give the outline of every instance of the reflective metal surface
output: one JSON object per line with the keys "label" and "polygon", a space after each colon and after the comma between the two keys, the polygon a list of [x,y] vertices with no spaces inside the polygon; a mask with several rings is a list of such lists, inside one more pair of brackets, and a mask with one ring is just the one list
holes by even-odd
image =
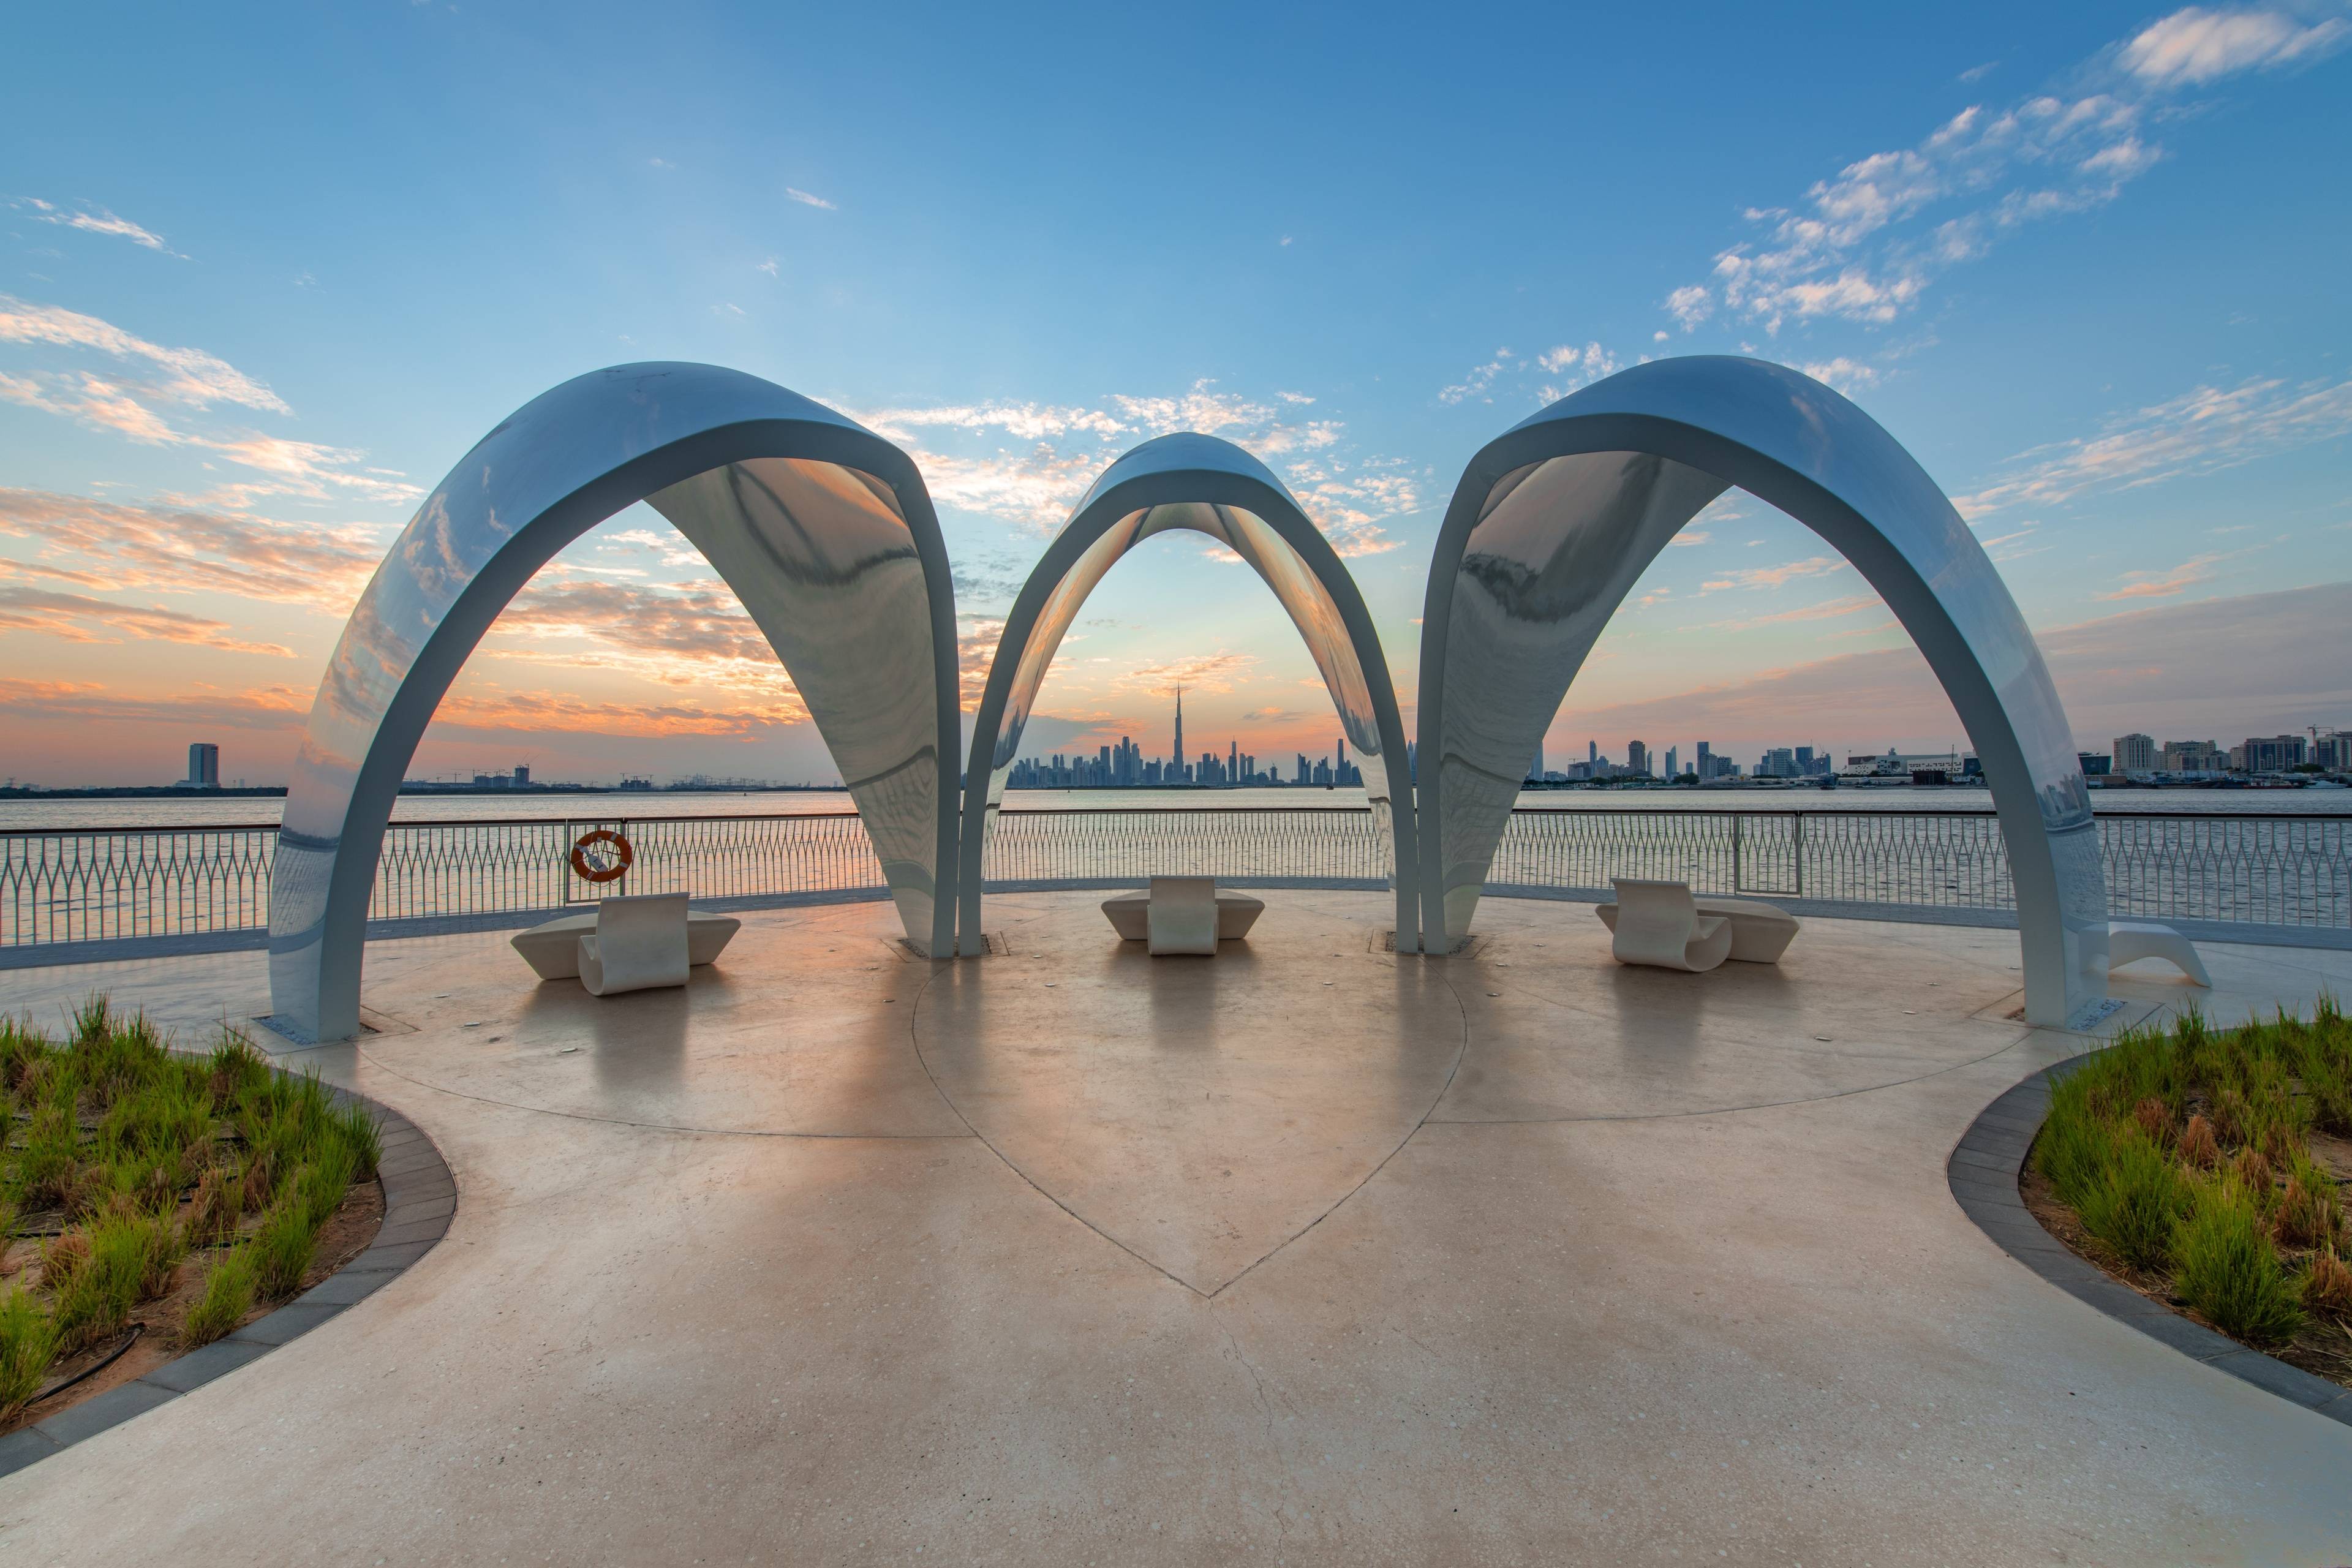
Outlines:
{"label": "reflective metal surface", "polygon": [[1555,403],[1488,445],[1466,468],[1442,529],[1425,599],[1419,720],[1423,926],[1433,951],[1465,937],[1528,759],[1609,616],[1673,533],[1724,489],[1736,484],[1807,524],[1851,561],[1909,630],[1948,694],[1980,757],[2000,820],[2016,888],[2030,1020],[2060,1024],[2105,995],[2106,896],[2097,839],[2071,731],[2038,647],[1993,565],[1937,484],[1880,426],[1833,390],[1786,367],[1732,357],[1685,357],[1633,367]]}
{"label": "reflective metal surface", "polygon": [[1000,637],[974,729],[964,807],[960,942],[966,955],[984,952],[981,923],[981,864],[1006,778],[1018,755],[1021,736],[1055,650],[1084,601],[1112,566],[1143,539],[1177,529],[1200,531],[1232,549],[1265,580],[1301,633],[1333,700],[1344,734],[1364,766],[1365,786],[1383,845],[1392,847],[1400,951],[1417,951],[1418,907],[1410,780],[1402,721],[1384,657],[1360,594],[1338,554],[1275,476],[1245,451],[1216,437],[1186,433],[1155,438],[1122,457],[1100,476],[1031,573]]}
{"label": "reflective metal surface", "polygon": [[322,679],[291,779],[273,866],[269,929],[273,1006],[281,1028],[324,1041],[355,1035],[365,917],[385,824],[403,773],[438,702],[479,637],[531,574],[580,533],[635,500],[650,499],[709,556],[775,647],[866,819],[910,940],[937,953],[951,945],[959,741],[952,590],[936,518],[914,465],[893,446],[831,410],[749,374],[701,364],[654,363],[611,367],[556,386],[506,419],[453,468],[404,530],[359,601]]}

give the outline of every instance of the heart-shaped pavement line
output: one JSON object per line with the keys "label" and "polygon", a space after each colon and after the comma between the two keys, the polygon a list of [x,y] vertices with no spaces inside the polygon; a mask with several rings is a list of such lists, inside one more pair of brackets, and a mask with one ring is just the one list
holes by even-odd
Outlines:
{"label": "heart-shaped pavement line", "polygon": [[940,1094],[979,1137],[1040,1193],[1099,1234],[1203,1296],[1213,1296],[1328,1215],[1404,1144],[1437,1104],[1461,1062],[1467,1034],[1462,1007],[1436,965],[1368,952],[1360,932],[1348,949],[1328,934],[1284,943],[1229,944],[1216,959],[1149,959],[1136,944],[1093,943],[943,968],[924,993],[912,1025],[917,1052]]}

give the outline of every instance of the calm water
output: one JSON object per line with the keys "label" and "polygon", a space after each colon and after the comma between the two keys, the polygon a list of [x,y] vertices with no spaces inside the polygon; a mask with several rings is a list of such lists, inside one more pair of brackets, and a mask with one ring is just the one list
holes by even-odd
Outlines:
{"label": "calm water", "polygon": [[[394,810],[394,821],[605,820],[625,817],[827,815],[849,811],[846,793],[667,793],[501,796],[401,796]],[[1522,807],[1563,811],[1656,810],[1851,811],[1990,810],[1990,793],[1980,788],[1880,788],[1760,790],[1624,789],[1530,792],[1520,796]],[[277,823],[283,797],[0,801],[0,828],[183,827]],[[1008,810],[1172,810],[1360,807],[1366,799],[1360,789],[1009,791],[1004,803]],[[2119,789],[2094,791],[2095,806],[2101,812],[2352,814],[2352,789],[2295,790]]]}

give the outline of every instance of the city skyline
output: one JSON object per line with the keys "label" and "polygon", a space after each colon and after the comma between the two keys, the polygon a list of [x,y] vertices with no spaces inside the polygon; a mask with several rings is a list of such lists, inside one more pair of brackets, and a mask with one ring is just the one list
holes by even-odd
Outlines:
{"label": "city skyline", "polygon": [[[1544,402],[1654,354],[1747,353],[1795,364],[1858,399],[1952,493],[2040,638],[2081,746],[2128,732],[2273,732],[2352,716],[2352,546],[2344,204],[2307,174],[2352,157],[2344,18],[2294,5],[2065,11],[1997,4],[1953,14],[1853,16],[1831,29],[1727,6],[1671,30],[1643,16],[1517,17],[1515,37],[1588,61],[1587,89],[1557,104],[1482,92],[1492,61],[1452,37],[1380,65],[1385,112],[1340,159],[1312,157],[1360,88],[1203,58],[1126,18],[1020,49],[976,18],[939,22],[892,59],[887,117],[849,24],[684,5],[679,27],[777,62],[761,92],[710,80],[705,49],[588,18],[557,59],[533,32],[463,8],[291,18],[257,47],[174,13],[102,44],[64,11],[17,19],[21,112],[0,189],[0,700],[13,773],[58,784],[169,779],[186,723],[226,745],[235,775],[281,781],[332,637],[390,538],[447,466],[530,395],[595,364],[663,356],[736,365],[833,404],[909,451],[937,502],[955,573],[968,702],[1021,579],[1069,506],[1117,453],[1168,429],[1207,429],[1250,449],[1288,484],[1355,573],[1412,722],[1423,585],[1439,515],[1469,454]],[[807,779],[832,767],[756,628],[667,522],[635,507],[586,535],[530,584],[461,675],[423,744],[420,772],[507,765]],[[1549,739],[1700,733],[1741,757],[1803,732],[1837,751],[1943,745],[1958,724],[1915,650],[1836,553],[1767,506],[1734,492],[1694,520],[1607,627]],[[1074,754],[1157,729],[1159,695],[1182,685],[1189,725],[1280,757],[1328,745],[1319,676],[1265,590],[1202,539],[1150,541],[1088,601],[1028,720],[1031,745]],[[1202,143],[1183,154],[1062,135],[1119,110],[1138,86],[1202,84]],[[373,104],[475,102],[478,118],[394,138]],[[1254,17],[1274,59],[1329,43],[1301,19]],[[1688,101],[1670,110],[1632,82],[1670,44]],[[416,233],[471,257],[467,268],[419,268],[404,259]],[[973,142],[957,126],[1006,113],[1008,135]],[[1561,138],[1607,145],[1608,157],[1559,163]],[[627,80],[626,114],[577,86]],[[1169,237],[1142,252],[1118,238],[1133,223]],[[1486,216],[1508,202],[1513,240],[1498,247]],[[1145,73],[1114,93],[1104,59]]]}

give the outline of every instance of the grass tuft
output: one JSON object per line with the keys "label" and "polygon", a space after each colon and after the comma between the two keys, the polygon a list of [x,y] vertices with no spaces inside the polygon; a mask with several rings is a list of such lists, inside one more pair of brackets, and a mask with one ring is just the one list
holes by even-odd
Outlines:
{"label": "grass tuft", "polygon": [[254,1254],[261,1292],[268,1300],[281,1300],[296,1293],[314,1258],[319,1226],[310,1220],[302,1204],[293,1200],[270,1210],[247,1243]]}
{"label": "grass tuft", "polygon": [[2198,1112],[2190,1115],[2178,1143],[2178,1152],[2185,1163],[2196,1169],[2210,1171],[2218,1165],[2221,1158],[2220,1143],[2212,1123],[2203,1113]]}
{"label": "grass tuft", "polygon": [[215,1167],[204,1172],[193,1192],[184,1222],[184,1231],[190,1247],[207,1247],[234,1237],[243,1207],[242,1184],[236,1178]]}
{"label": "grass tuft", "polygon": [[250,1247],[240,1247],[223,1255],[213,1266],[205,1279],[205,1289],[184,1320],[181,1342],[190,1349],[212,1342],[235,1330],[251,1310],[257,1298],[258,1279],[254,1254]]}
{"label": "grass tuft", "polygon": [[79,1265],[52,1294],[52,1313],[64,1350],[78,1350],[119,1331],[127,1322],[145,1274],[149,1247],[145,1222],[130,1218],[110,1218],[90,1226],[88,1232],[88,1261]]}
{"label": "grass tuft", "polygon": [[2077,1206],[2085,1228],[2132,1268],[2151,1271],[2165,1267],[2171,1259],[2174,1233],[2189,1206],[2191,1193],[2189,1179],[2153,1140],[2134,1125],[2114,1140],[2105,1168]]}
{"label": "grass tuft", "polygon": [[2352,1321],[2352,1270],[2331,1247],[2316,1252],[2305,1272],[2301,1292],[2304,1308],[2314,1315],[2340,1321]]}
{"label": "grass tuft", "polygon": [[57,1348],[58,1331],[49,1316],[26,1289],[15,1289],[0,1300],[0,1420],[16,1415],[39,1390]]}
{"label": "grass tuft", "polygon": [[2279,1344],[2292,1338],[2303,1324],[2296,1293],[2263,1226],[2255,1199],[2238,1181],[2227,1176],[2203,1184],[2174,1245],[2179,1262],[2178,1286],[2184,1300],[2223,1331],[2255,1346]]}

